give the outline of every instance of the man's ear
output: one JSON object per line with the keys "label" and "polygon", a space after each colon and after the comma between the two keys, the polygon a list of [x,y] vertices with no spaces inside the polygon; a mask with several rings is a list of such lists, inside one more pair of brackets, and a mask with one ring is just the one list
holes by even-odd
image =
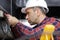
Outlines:
{"label": "man's ear", "polygon": [[38,16],[40,16],[39,10],[40,12],[40,10],[36,8],[35,13],[37,13]]}

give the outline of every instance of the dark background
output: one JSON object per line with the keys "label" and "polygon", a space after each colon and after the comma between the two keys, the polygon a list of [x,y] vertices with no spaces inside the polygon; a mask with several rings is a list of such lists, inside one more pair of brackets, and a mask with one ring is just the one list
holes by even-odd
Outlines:
{"label": "dark background", "polygon": [[[49,11],[46,15],[49,17],[53,17],[60,18],[60,6],[49,6]],[[22,14],[21,11],[21,7],[17,7],[19,8],[15,9],[12,15],[18,18],[19,19],[25,19],[25,14]]]}
{"label": "dark background", "polygon": [[[46,0],[47,4],[48,4],[49,12],[46,14],[48,17],[56,17],[56,18],[60,18],[60,0]],[[18,18],[18,19],[25,19],[25,14],[23,14],[21,13],[21,8],[25,6],[23,2],[24,2],[23,0],[17,0],[18,2],[16,2],[16,0],[15,1],[13,0],[13,6],[12,7],[13,7],[12,15]],[[19,1],[21,1],[21,3]],[[17,3],[18,5],[16,5]],[[26,0],[27,1],[27,0]],[[20,3],[20,4],[19,3]]]}

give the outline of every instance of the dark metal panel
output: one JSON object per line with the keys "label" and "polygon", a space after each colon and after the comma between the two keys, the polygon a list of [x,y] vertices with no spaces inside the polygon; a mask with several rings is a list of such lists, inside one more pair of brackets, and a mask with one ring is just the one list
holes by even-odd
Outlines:
{"label": "dark metal panel", "polygon": [[46,1],[49,7],[50,6],[60,6],[60,0],[46,0]]}
{"label": "dark metal panel", "polygon": [[0,0],[0,9],[1,9],[9,13],[11,13],[11,0]]}
{"label": "dark metal panel", "polygon": [[[48,6],[60,6],[60,0],[44,0],[47,2]],[[26,3],[28,0],[16,0],[16,5],[19,7],[24,7]]]}
{"label": "dark metal panel", "polygon": [[19,7],[23,7],[27,4],[25,3],[29,0],[16,0],[16,5]]}

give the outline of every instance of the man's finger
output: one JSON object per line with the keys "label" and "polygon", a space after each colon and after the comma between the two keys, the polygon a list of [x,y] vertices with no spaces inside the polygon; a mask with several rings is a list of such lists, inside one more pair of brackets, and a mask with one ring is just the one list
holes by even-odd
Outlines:
{"label": "man's finger", "polygon": [[9,14],[3,14],[8,18],[10,18],[13,17]]}

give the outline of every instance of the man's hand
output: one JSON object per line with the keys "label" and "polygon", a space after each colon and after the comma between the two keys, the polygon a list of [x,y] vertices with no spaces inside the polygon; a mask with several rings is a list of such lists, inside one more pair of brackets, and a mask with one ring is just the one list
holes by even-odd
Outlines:
{"label": "man's hand", "polygon": [[12,25],[13,28],[19,21],[16,17],[14,17],[9,14],[4,14],[7,18],[10,25]]}

